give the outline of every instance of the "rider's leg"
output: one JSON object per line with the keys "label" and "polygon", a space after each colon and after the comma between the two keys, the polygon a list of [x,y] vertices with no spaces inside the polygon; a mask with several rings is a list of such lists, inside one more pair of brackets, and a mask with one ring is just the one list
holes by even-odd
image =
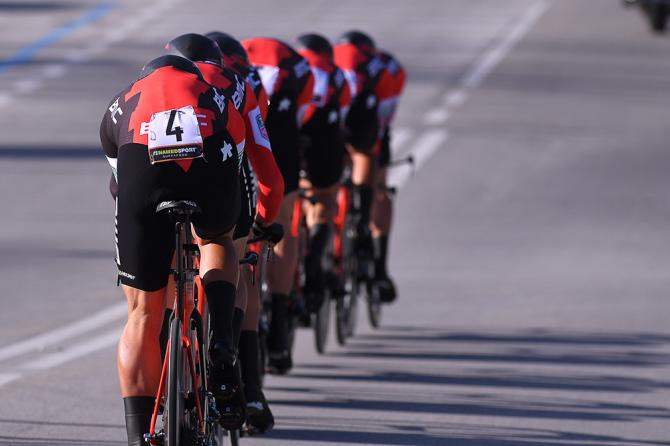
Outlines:
{"label": "rider's leg", "polygon": [[292,367],[288,342],[289,295],[293,284],[298,258],[298,241],[297,234],[292,233],[292,222],[294,207],[298,192],[294,191],[284,196],[277,220],[285,229],[283,239],[275,245],[273,259],[267,266],[267,279],[272,301],[272,316],[269,337],[269,352],[270,358],[278,372],[283,373]]}
{"label": "rider's leg", "polygon": [[247,309],[242,327],[239,346],[245,396],[247,403],[247,424],[250,429],[260,432],[266,432],[274,427],[274,417],[264,396],[260,378],[260,370],[263,365],[259,359],[259,336],[258,332],[261,310],[260,286],[258,282],[253,280],[253,273],[249,267],[243,267],[241,274],[246,282],[247,294]]}
{"label": "rider's leg", "polygon": [[[237,290],[234,313],[233,316],[233,337],[234,345],[238,346],[239,342],[240,334],[245,316],[245,311],[247,307],[248,297],[246,283],[242,273],[242,268],[240,268],[240,273],[237,285]],[[247,251],[247,237],[241,237],[234,241],[236,252],[239,259],[243,258]]]}
{"label": "rider's leg", "polygon": [[[332,235],[332,223],[337,211],[337,195],[339,184],[328,187],[313,189],[313,204],[308,201],[305,202],[307,224],[310,236],[309,251],[305,257],[306,287],[306,295],[313,297],[321,292],[324,285],[323,268],[323,261],[325,252]],[[315,299],[312,310],[316,310],[320,303]]]}
{"label": "rider's leg", "polygon": [[396,292],[394,284],[389,275],[387,269],[388,245],[390,230],[391,232],[393,212],[392,202],[386,189],[387,168],[384,167],[379,169],[376,175],[378,188],[375,197],[371,219],[371,230],[373,250],[375,265],[375,280],[381,285],[382,291],[382,300],[388,302],[393,301],[396,296]]}
{"label": "rider's leg", "polygon": [[128,307],[128,319],[119,342],[117,365],[126,418],[126,423],[129,446],[139,446],[144,444],[143,435],[148,432],[151,417],[160,380],[162,364],[158,339],[162,323],[165,304],[165,289],[149,292],[123,285],[123,290],[126,296]]}
{"label": "rider's leg", "polygon": [[367,239],[369,228],[371,210],[374,196],[374,175],[375,171],[374,167],[375,159],[371,153],[354,150],[350,147],[350,153],[352,164],[352,172],[353,194],[354,205],[359,215],[358,228],[359,234],[363,236],[359,240],[363,242]]}
{"label": "rider's leg", "polygon": [[222,361],[226,363],[234,362],[235,351],[233,331],[233,318],[236,296],[236,286],[239,275],[239,266],[238,259],[232,239],[232,233],[231,232],[210,240],[198,239],[200,254],[200,274],[207,297],[209,309],[211,315],[210,319],[214,352],[210,350],[210,356],[214,353],[217,358],[212,358],[215,362]]}

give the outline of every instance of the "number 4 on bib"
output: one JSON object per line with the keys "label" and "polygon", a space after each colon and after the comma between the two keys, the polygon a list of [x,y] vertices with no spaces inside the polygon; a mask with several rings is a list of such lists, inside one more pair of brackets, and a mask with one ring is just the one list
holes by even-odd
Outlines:
{"label": "number 4 on bib", "polygon": [[149,125],[148,149],[151,164],[162,162],[193,159],[203,157],[203,142],[194,108],[190,105],[179,109],[166,110],[152,115]]}

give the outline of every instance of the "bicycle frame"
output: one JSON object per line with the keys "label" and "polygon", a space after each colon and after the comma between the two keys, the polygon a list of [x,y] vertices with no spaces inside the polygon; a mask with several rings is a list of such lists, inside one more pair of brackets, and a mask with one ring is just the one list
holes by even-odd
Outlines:
{"label": "bicycle frame", "polygon": [[[185,215],[184,221],[175,221],[175,268],[173,272],[176,288],[176,295],[173,318],[177,317],[181,318],[181,347],[187,360],[190,378],[194,388],[194,394],[198,425],[198,431],[204,435],[206,426],[202,403],[198,389],[205,388],[206,382],[202,382],[200,378],[205,379],[204,373],[201,378],[196,371],[196,358],[200,358],[201,352],[199,342],[193,342],[186,332],[186,326],[190,332],[191,322],[191,315],[186,313],[187,304],[186,300],[189,299],[188,307],[193,308],[196,304],[200,312],[205,306],[205,295],[199,277],[196,273],[194,255],[188,252],[192,249],[191,241],[191,227],[189,215]],[[149,440],[151,444],[157,444],[156,427],[159,412],[167,385],[167,380],[170,351],[170,343],[168,342],[153,414],[150,425]],[[198,296],[193,296],[193,285],[198,285]],[[188,297],[186,291],[188,284],[190,284]],[[184,249],[186,245],[190,249]]]}

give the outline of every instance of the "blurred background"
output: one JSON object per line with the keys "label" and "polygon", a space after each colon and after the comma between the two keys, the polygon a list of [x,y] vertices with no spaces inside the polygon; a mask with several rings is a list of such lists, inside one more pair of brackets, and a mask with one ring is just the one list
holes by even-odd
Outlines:
{"label": "blurred background", "polygon": [[365,31],[403,63],[409,76],[395,123],[394,154],[415,156],[416,166],[395,168],[391,179],[399,188],[389,267],[399,286],[399,302],[385,309],[381,328],[373,332],[361,315],[358,335],[343,348],[331,343],[325,356],[315,354],[311,334],[299,332],[295,369],[289,376],[268,378],[267,393],[278,423],[267,437],[242,440],[247,444],[484,445],[670,445],[670,309],[669,168],[670,40],[659,28],[658,5],[610,0],[308,0],[187,1],[183,0],[0,0],[0,360],[0,445],[123,445],[125,432],[115,366],[115,346],[125,315],[125,303],[115,281],[113,222],[114,206],[106,187],[110,172],[99,146],[98,127],[110,98],[136,78],[144,63],[160,54],[166,42],[180,33],[221,30],[240,38],[271,35],[291,43],[298,34],[312,30],[333,38],[354,27]]}

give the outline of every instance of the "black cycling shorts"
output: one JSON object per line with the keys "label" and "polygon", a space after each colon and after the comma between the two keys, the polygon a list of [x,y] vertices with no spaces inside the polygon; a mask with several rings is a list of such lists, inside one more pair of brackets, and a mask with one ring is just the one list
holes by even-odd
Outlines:
{"label": "black cycling shorts", "polygon": [[285,195],[298,189],[300,165],[299,134],[297,122],[297,111],[294,96],[291,92],[278,91],[273,95],[269,106],[266,125],[274,156],[284,181]]}
{"label": "black cycling shorts", "polygon": [[325,124],[315,115],[311,120],[306,123],[301,130],[306,137],[306,145],[304,149],[305,169],[309,180],[312,186],[318,188],[325,188],[335,185],[341,178],[344,169],[345,151],[344,142],[339,129],[339,125],[334,126]]}
{"label": "black cycling shorts", "polygon": [[237,223],[234,230],[233,239],[236,240],[248,236],[254,221],[256,209],[256,201],[255,178],[246,156],[244,156],[239,177],[240,189],[240,211]]}
{"label": "black cycling shorts", "polygon": [[240,203],[237,154],[224,161],[218,147],[204,147],[207,161],[195,158],[187,172],[174,162],[150,164],[146,146],[130,144],[120,147],[118,155],[118,194],[116,204],[116,243],[119,281],[126,285],[146,291],[156,291],[166,286],[174,250],[174,228],[167,214],[156,214],[155,209],[160,202],[170,200],[194,200],[201,208],[202,214],[193,216],[193,224],[199,237],[210,239],[230,231],[237,221]]}
{"label": "black cycling shorts", "polygon": [[387,127],[382,138],[380,146],[380,150],[378,158],[378,166],[381,168],[385,168],[389,166],[391,161],[391,156],[390,139],[391,141],[390,129],[391,128]]}
{"label": "black cycling shorts", "polygon": [[347,133],[347,141],[356,151],[371,154],[374,148],[377,138],[379,126],[377,112],[376,97],[371,93],[362,93],[356,96],[352,102],[345,121],[345,126]]}

